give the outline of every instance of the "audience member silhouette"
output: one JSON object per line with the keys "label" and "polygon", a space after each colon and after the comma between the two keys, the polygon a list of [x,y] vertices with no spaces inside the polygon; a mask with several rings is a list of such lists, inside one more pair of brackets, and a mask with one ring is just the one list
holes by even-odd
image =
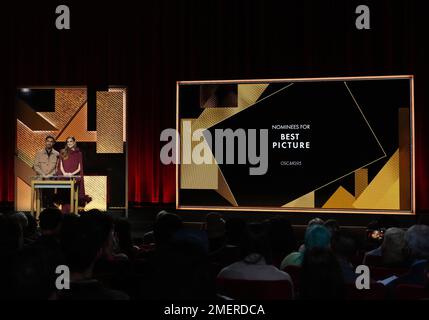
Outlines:
{"label": "audience member silhouette", "polygon": [[303,260],[302,265],[300,287],[299,293],[300,299],[307,300],[339,300],[345,298],[345,285],[340,266],[333,252],[329,248],[317,247],[312,247],[314,248],[306,249]]}
{"label": "audience member silhouette", "polygon": [[354,284],[357,276],[355,272],[355,269],[352,263],[353,258],[357,255],[357,247],[356,240],[348,233],[344,231],[337,231],[333,236],[331,240],[331,247],[337,259],[340,266],[345,283],[350,284]]}
{"label": "audience member silhouette", "polygon": [[407,284],[424,286],[426,282],[426,275],[425,270],[429,257],[429,226],[423,225],[415,225],[406,230],[405,237],[406,249],[411,265],[407,273],[398,277],[387,285],[392,288],[400,284]]}
{"label": "audience member silhouette", "polygon": [[94,266],[97,260],[102,256],[105,249],[108,225],[108,222],[97,216],[87,214],[78,218],[66,219],[62,229],[61,240],[61,244],[65,259],[66,264],[70,269],[70,290],[62,290],[58,292],[58,298],[64,300],[122,300],[130,298],[125,293],[115,290],[107,288],[94,278],[93,273]]}
{"label": "audience member silhouette", "polygon": [[289,275],[271,264],[272,260],[272,254],[269,239],[264,229],[258,233],[253,232],[248,228],[241,244],[241,260],[230,265],[221,270],[218,276],[220,278],[248,280],[287,280],[293,283]]}
{"label": "audience member silhouette", "polygon": [[316,247],[321,248],[330,248],[331,234],[327,228],[320,223],[313,223],[308,226],[305,234],[304,245],[304,250],[297,252],[293,252],[284,258],[281,264],[280,269],[284,269],[286,266],[291,265],[299,266],[302,264],[304,253],[308,250]]}

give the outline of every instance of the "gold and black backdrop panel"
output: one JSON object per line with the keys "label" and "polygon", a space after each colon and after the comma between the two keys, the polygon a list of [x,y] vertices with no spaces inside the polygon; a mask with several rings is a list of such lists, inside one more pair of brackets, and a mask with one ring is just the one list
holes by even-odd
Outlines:
{"label": "gold and black backdrop panel", "polygon": [[109,88],[105,91],[96,91],[94,103],[89,103],[87,87],[74,87],[70,88],[56,87],[44,87],[42,88],[18,88],[16,95],[16,134],[15,179],[16,190],[15,205],[16,210],[29,211],[31,201],[30,185],[31,177],[35,175],[32,168],[36,152],[44,148],[45,138],[49,135],[55,137],[56,141],[54,148],[58,151],[64,148],[67,137],[72,136],[76,138],[78,147],[82,152],[83,157],[85,193],[93,199],[82,209],[87,210],[95,208],[105,211],[111,208],[127,208],[126,139],[126,88]]}

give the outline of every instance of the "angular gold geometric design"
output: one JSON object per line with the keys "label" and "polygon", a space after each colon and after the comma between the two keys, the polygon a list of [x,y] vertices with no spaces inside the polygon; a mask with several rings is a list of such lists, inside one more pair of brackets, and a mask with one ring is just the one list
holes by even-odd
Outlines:
{"label": "angular gold geometric design", "polygon": [[191,161],[192,155],[192,149],[196,142],[192,141],[192,139],[193,129],[192,129],[194,122],[195,119],[181,119],[180,126],[180,145],[181,143],[180,152],[180,163],[182,164],[184,163],[189,164],[193,161]]}
{"label": "angular gold geometric design", "polygon": [[24,102],[19,100],[17,104],[17,156],[15,160],[16,176],[16,210],[30,211],[31,194],[30,179],[35,173],[32,169],[36,152],[43,149],[45,145],[45,139],[48,134],[56,137],[67,123],[86,100],[86,89],[55,89],[55,112],[34,112],[33,109]]}
{"label": "angular gold geometric design", "polygon": [[195,121],[193,125],[194,130],[200,129],[202,128],[207,129],[221,122],[242,111],[255,104],[259,98],[268,86],[268,84],[238,84],[238,107],[232,108],[206,108]]}
{"label": "angular gold geometric design", "polygon": [[355,98],[348,85],[346,81],[344,81],[344,84],[349,93],[350,96],[354,102],[354,103],[356,107],[359,111],[364,120],[379,146],[381,151],[383,152],[383,156],[380,157],[366,164],[355,170],[345,174],[315,189],[314,191],[320,190],[321,189],[332,183],[337,181],[355,172],[355,171],[368,166],[386,157],[387,157],[387,155],[384,149],[374,131],[368,121],[360,106]]}
{"label": "angular gold geometric design", "polygon": [[359,111],[364,120],[379,146],[381,151],[383,152],[383,156],[380,157],[366,164],[365,164],[359,168],[345,174],[321,186],[320,186],[313,190],[313,191],[317,191],[327,186],[332,183],[337,181],[351,174],[356,172],[358,170],[368,166],[386,157],[387,157],[387,155],[384,149],[375,133],[364,114],[362,110],[351,91],[347,84],[344,80],[344,84],[350,95],[353,100],[356,107]]}
{"label": "angular gold geometric design", "polygon": [[[196,145],[202,143],[206,143],[206,141],[191,141],[194,128],[195,119],[182,119],[180,126],[181,139],[183,153],[182,152],[181,151],[180,180],[180,189],[215,190],[234,206],[238,206],[234,196],[231,191],[213,155],[210,148],[206,144],[206,148],[211,164],[195,164],[192,160],[192,154],[187,155],[182,154],[185,153],[191,153]],[[184,163],[184,159],[191,162],[190,164]],[[183,124],[188,121],[188,126]]]}
{"label": "angular gold geometric design", "polygon": [[238,204],[224,176],[223,175],[222,171],[218,167],[218,185],[217,192],[224,198],[233,206],[238,206]]}
{"label": "angular gold geometric design", "polygon": [[[410,128],[409,109],[399,110],[399,137],[403,139],[405,143],[399,142],[399,149],[394,153],[372,181],[368,185],[368,166],[388,156],[362,110],[348,86],[346,80],[344,84],[366,124],[373,135],[381,150],[383,155],[369,163],[362,165],[358,168],[340,177],[321,186],[309,193],[282,206],[283,207],[294,205],[301,201],[305,202],[311,199],[311,194],[320,189],[353,173],[355,176],[355,197],[341,185],[321,208],[351,209],[370,209],[368,210],[386,209],[405,210],[410,209],[410,202],[411,198],[410,181],[412,177],[408,174],[409,181],[402,174],[400,168],[406,168],[410,166],[410,140]],[[192,124],[192,129],[209,128],[230,117],[252,105],[244,106],[239,104],[237,108],[206,108]],[[406,188],[410,192],[407,198],[403,196],[405,190],[401,188]],[[239,89],[238,101],[245,101],[240,99],[240,91]],[[194,84],[197,82],[183,82],[187,84]],[[258,103],[259,96],[252,104]],[[315,79],[301,79],[304,81],[310,81]],[[408,119],[401,115],[402,111],[408,118]],[[178,200],[176,206],[181,207]],[[403,156],[408,162],[402,161]],[[293,79],[282,79],[289,81],[293,81]],[[249,210],[258,210],[258,208],[252,208]],[[222,183],[219,176],[218,183]],[[381,77],[369,77],[372,79]],[[256,84],[248,84],[252,87]],[[268,98],[272,94],[260,100]],[[179,111],[177,117],[180,119]],[[345,212],[352,212],[350,209]],[[396,78],[394,76],[386,78]],[[243,90],[243,85],[239,85]],[[212,83],[221,83],[215,81]],[[261,95],[265,89],[259,94]]]}
{"label": "angular gold geometric design", "polygon": [[57,137],[57,141],[66,141],[67,137],[72,136],[76,138],[77,142],[97,142],[97,131],[87,131],[87,123],[88,117],[87,112],[88,110],[86,102],[84,105],[73,118],[69,124],[63,129],[61,134]]}
{"label": "angular gold geometric design", "polygon": [[93,209],[98,209],[102,211],[107,211],[107,176],[84,176],[85,193],[91,196],[92,201],[88,203],[85,207],[85,211]]}
{"label": "angular gold geometric design", "polygon": [[60,130],[63,129],[72,118],[81,106],[86,102],[87,96],[87,90],[82,88],[62,88],[60,89],[55,89],[55,112],[38,112],[38,114],[44,118],[54,126]]}
{"label": "angular gold geometric design", "polygon": [[384,155],[384,156],[388,156],[387,155],[384,149],[375,133],[364,114],[361,107],[360,106],[355,98],[348,85],[346,81],[344,81],[344,84],[348,91],[355,104],[355,105],[358,109],[366,123],[368,127],[369,128],[378,144]]}
{"label": "angular gold geometric design", "polygon": [[332,195],[326,202],[322,207],[322,208],[331,209],[343,209],[341,208],[352,209],[353,207],[353,202],[355,201],[355,197],[351,194],[344,188],[341,185]]}
{"label": "angular gold geometric design", "polygon": [[218,187],[218,168],[216,164],[211,165],[209,164],[199,164],[201,165],[193,164],[183,164],[180,166],[181,172],[181,181],[180,189],[195,189],[216,190]]}
{"label": "angular gold geometric design", "polygon": [[24,101],[21,99],[17,99],[16,106],[16,117],[28,127],[34,131],[53,131],[58,130],[54,126],[36,112]]}
{"label": "angular gold geometric design", "polygon": [[200,86],[200,106],[203,108],[233,108],[237,107],[237,84],[219,84],[217,85],[209,84]]}
{"label": "angular gold geometric design", "polygon": [[[121,93],[122,97],[123,113],[123,124],[126,124],[127,123],[126,119],[127,115],[127,111],[126,94],[126,89],[122,88],[109,88],[108,91],[111,92],[117,92]],[[123,127],[123,142],[126,142],[127,126],[125,125]]]}
{"label": "angular gold geometric design", "polygon": [[305,208],[314,208],[315,206],[315,192],[310,192],[282,206],[286,208],[289,207],[300,208],[298,207]]}
{"label": "angular gold geometric design", "polygon": [[[192,160],[192,151],[196,145],[202,142],[192,140],[193,126],[195,119],[182,119],[181,124],[181,140],[182,146],[180,171],[181,169],[181,182],[180,189],[205,189],[216,190],[218,187],[218,170],[219,170],[212,153],[210,152],[210,156],[211,164],[203,164],[197,165]],[[185,121],[191,125],[184,126]],[[210,148],[206,148],[206,150],[210,150]],[[185,158],[187,163],[184,163]],[[189,153],[191,154],[184,154]]]}
{"label": "angular gold geometric design", "polygon": [[[353,208],[364,209],[400,209],[399,204],[399,185],[397,180],[399,179],[399,148],[391,157],[379,172],[353,204]],[[387,194],[391,195],[396,193],[396,184],[398,184],[397,197],[386,198]]]}
{"label": "angular gold geometric design", "polygon": [[15,157],[15,167],[16,177],[20,178],[23,182],[30,186],[31,184],[31,177],[35,175],[35,174],[34,170],[18,157]]}
{"label": "angular gold geometric design", "polygon": [[238,84],[238,107],[243,109],[251,106],[254,105],[268,86],[268,84]]}
{"label": "angular gold geometric design", "polygon": [[[88,91],[84,88],[61,88],[55,90],[55,112],[36,112],[22,100],[18,99],[17,104],[17,146],[17,155],[15,159],[16,191],[16,210],[30,210],[30,180],[35,174],[32,168],[36,152],[44,148],[46,135],[51,135],[63,142],[67,136],[73,136],[80,142],[97,142],[97,131],[87,131],[88,110],[86,100]],[[109,98],[102,97],[101,102],[106,109],[105,103],[109,100],[108,113],[113,116],[114,125],[109,128],[109,135],[118,133],[117,126],[121,129],[118,135],[119,138],[112,141],[104,142],[109,148],[113,147],[117,151],[123,152],[123,144],[126,140],[125,127],[126,118],[125,101],[125,90],[121,88],[116,88]],[[107,177],[86,177],[86,192],[94,199],[85,209],[97,208],[103,210],[107,209]],[[101,126],[103,132],[103,126],[106,122],[107,115],[104,113]],[[62,143],[54,147],[58,149],[63,147]]]}
{"label": "angular gold geometric design", "polygon": [[[216,103],[216,97],[217,96],[213,95],[211,97],[207,99],[201,107],[204,108],[209,108],[213,107]],[[200,105],[202,101],[201,102],[201,97],[200,100]],[[229,106],[230,107],[236,107],[234,106]],[[228,106],[226,106],[223,106],[224,108]],[[200,94],[201,96],[201,93]]]}
{"label": "angular gold geometric design", "polygon": [[96,93],[97,107],[97,153],[124,153],[123,134],[124,122],[123,111],[123,92],[113,92],[101,91]]}
{"label": "angular gold geometric design", "polygon": [[377,205],[379,208],[392,209],[400,209],[400,201],[399,190],[400,186],[399,183],[399,179],[396,179],[396,180],[385,193],[383,197],[378,201]]}
{"label": "angular gold geometric design", "polygon": [[410,116],[409,109],[405,108],[398,108],[398,127],[399,157],[399,162],[401,170],[400,171],[399,186],[400,190],[400,210],[410,210],[411,204],[411,192],[410,188],[411,182],[411,167],[410,160],[411,158],[410,153],[411,149],[410,142]]}
{"label": "angular gold geometric design", "polygon": [[26,164],[30,167],[32,167],[34,163],[34,159],[37,152],[45,147],[45,139],[47,135],[55,136],[58,131],[33,131],[29,128],[22,122],[19,120],[17,120],[17,154],[18,158],[22,160]]}
{"label": "angular gold geometric design", "polygon": [[365,190],[368,185],[368,169],[366,168],[362,168],[355,171],[355,196],[356,198],[360,196],[363,191]]}
{"label": "angular gold geometric design", "polygon": [[[252,106],[258,102],[258,100],[269,84],[238,84],[238,107],[232,108],[206,108],[197,119],[181,119],[180,128],[181,144],[181,149],[189,153],[198,142],[193,141],[189,142],[189,139],[184,139],[185,136],[192,137],[192,133],[198,129],[207,129]],[[181,152],[180,178],[180,189],[214,189],[234,206],[238,206],[234,196],[229,186],[217,164],[217,163],[212,153],[211,156],[212,164],[204,164],[200,165],[190,164],[183,164],[184,155]],[[187,120],[191,120],[191,128],[186,128],[191,132],[184,132],[183,127],[183,123]],[[293,84],[289,84],[284,87],[264,98],[265,99],[287,88]]]}
{"label": "angular gold geometric design", "polygon": [[31,201],[31,186],[27,184],[21,179],[18,177],[16,177],[16,185],[17,193],[15,197],[16,206],[16,210],[19,211],[30,211]]}

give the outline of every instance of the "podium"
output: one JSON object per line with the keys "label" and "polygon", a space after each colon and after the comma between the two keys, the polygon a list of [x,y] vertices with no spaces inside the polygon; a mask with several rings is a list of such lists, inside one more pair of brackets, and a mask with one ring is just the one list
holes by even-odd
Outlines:
{"label": "podium", "polygon": [[33,216],[35,212],[35,218],[38,219],[40,214],[41,208],[41,191],[44,189],[70,189],[70,212],[77,214],[78,212],[79,185],[76,180],[81,176],[61,176],[43,177],[37,176],[31,178],[31,213]]}

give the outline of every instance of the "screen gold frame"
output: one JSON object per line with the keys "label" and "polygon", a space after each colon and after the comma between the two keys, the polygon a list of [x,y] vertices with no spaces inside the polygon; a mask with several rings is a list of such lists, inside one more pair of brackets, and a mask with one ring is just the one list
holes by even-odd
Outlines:
{"label": "screen gold frame", "polygon": [[[236,80],[213,80],[191,81],[177,81],[176,84],[176,210],[183,210],[225,211],[241,211],[276,212],[292,212],[315,213],[336,213],[359,214],[401,214],[414,215],[416,211],[415,190],[415,152],[414,148],[415,144],[414,123],[414,75],[390,75],[386,76],[363,76],[341,77],[300,78],[266,79]],[[236,207],[228,206],[184,206],[179,203],[180,182],[179,167],[181,144],[178,133],[180,128],[179,123],[179,89],[181,85],[221,84],[229,84],[238,83],[242,84],[263,83],[292,82],[334,81],[379,80],[388,80],[391,79],[408,79],[410,83],[410,157],[411,170],[410,193],[410,210],[398,210],[354,209],[332,209],[310,208],[256,207],[250,207],[240,206]]]}

